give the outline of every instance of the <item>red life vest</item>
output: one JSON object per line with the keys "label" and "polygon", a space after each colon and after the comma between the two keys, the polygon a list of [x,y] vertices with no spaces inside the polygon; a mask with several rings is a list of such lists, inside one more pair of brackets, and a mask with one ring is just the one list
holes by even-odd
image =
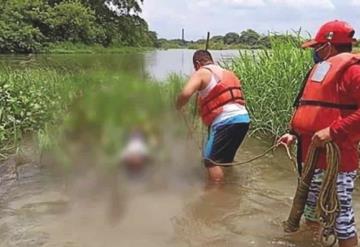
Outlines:
{"label": "red life vest", "polygon": [[324,62],[315,65],[309,74],[302,90],[295,105],[297,107],[293,115],[291,126],[292,130],[299,134],[304,134],[311,135],[318,131],[328,127],[336,120],[345,116],[344,114],[348,115],[358,109],[359,106],[355,104],[340,102],[339,91],[340,84],[344,71],[351,66],[360,62],[360,56],[349,53],[342,53],[330,58]]}
{"label": "red life vest", "polygon": [[229,103],[237,103],[245,106],[245,101],[243,93],[241,88],[240,81],[236,75],[232,72],[227,70],[223,70],[222,77],[215,87],[204,97],[199,96],[199,105],[200,115],[204,124],[208,126],[212,123],[219,114],[223,112],[223,106]]}

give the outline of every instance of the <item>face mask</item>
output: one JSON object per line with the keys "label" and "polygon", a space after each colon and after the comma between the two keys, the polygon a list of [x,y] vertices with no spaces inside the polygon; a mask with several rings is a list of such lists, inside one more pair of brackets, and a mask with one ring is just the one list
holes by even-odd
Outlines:
{"label": "face mask", "polygon": [[[323,50],[325,47],[330,46],[330,43],[326,43],[324,44],[318,48],[317,49],[313,49],[313,59],[315,63],[316,64],[324,61],[328,58],[323,58],[319,56],[319,51]],[[327,54],[329,55],[331,54]],[[328,57],[330,56],[326,56]]]}
{"label": "face mask", "polygon": [[322,62],[323,60],[319,55],[317,51],[315,50],[313,50],[313,59],[315,64]]}

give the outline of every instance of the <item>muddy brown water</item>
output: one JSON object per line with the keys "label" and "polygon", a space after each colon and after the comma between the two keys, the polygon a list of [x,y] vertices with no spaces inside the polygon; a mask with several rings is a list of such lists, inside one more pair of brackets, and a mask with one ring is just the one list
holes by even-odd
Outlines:
{"label": "muddy brown water", "polygon": [[[271,247],[300,247],[319,246],[308,231],[302,230],[297,234],[288,235],[283,232],[281,224],[288,216],[297,182],[296,175],[284,150],[278,150],[248,165],[226,169],[226,180],[222,186],[212,187],[207,185],[205,171],[200,162],[200,153],[190,140],[180,145],[174,145],[162,152],[168,156],[166,163],[153,165],[146,173],[136,177],[126,176],[121,170],[113,172],[111,176],[95,169],[82,170],[66,175],[52,169],[51,163],[40,169],[35,162],[19,167],[19,178],[16,182],[11,161],[0,165],[0,246],[9,247],[116,247],[159,247],[163,246],[186,247],[190,246],[197,247]],[[11,66],[36,66],[49,63],[55,66],[79,66],[83,69],[95,69],[121,72],[126,71],[143,76],[150,74],[161,81],[170,72],[190,74],[192,70],[191,63],[191,50],[171,50],[134,54],[101,54],[34,56],[30,57],[4,56],[0,59]],[[237,160],[246,160],[265,151],[272,144],[253,138],[248,138],[241,148],[237,156]],[[355,211],[359,212],[360,205],[359,200],[360,194],[357,188],[354,193]],[[237,55],[236,51],[224,53],[215,51],[216,58]],[[358,213],[356,219],[360,220]]]}
{"label": "muddy brown water", "polygon": [[[219,187],[212,187],[207,185],[204,171],[199,162],[199,157],[193,144],[188,143],[180,148],[165,166],[153,167],[147,174],[137,178],[122,176],[121,170],[112,180],[101,178],[96,171],[88,170],[65,179],[49,169],[45,168],[40,169],[32,164],[20,168],[20,180],[11,182],[11,186],[2,181],[2,198],[0,206],[0,246],[77,246],[95,247],[100,246],[155,246],[202,246],[257,246],[297,246],[301,247],[318,246],[309,232],[305,231],[289,236],[282,231],[281,223],[288,215],[296,183],[296,176],[284,150],[278,150],[251,164],[227,169],[225,183]],[[243,145],[237,156],[238,160],[245,160],[264,151],[270,144],[250,137]],[[354,202],[358,202],[359,191],[355,190]],[[355,208],[358,212],[360,203],[355,203]]]}

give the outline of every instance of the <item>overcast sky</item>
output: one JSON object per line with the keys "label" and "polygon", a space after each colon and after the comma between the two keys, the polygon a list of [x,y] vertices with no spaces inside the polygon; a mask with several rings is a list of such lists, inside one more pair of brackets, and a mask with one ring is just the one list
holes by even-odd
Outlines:
{"label": "overcast sky", "polygon": [[313,34],[321,24],[328,20],[339,19],[349,22],[357,31],[357,37],[360,37],[360,0],[144,0],[143,12],[142,16],[148,21],[151,30],[156,31],[161,38],[181,38],[181,29],[185,27],[186,39],[194,39],[205,38],[207,30],[213,35],[218,34],[222,35],[232,31],[239,32],[245,29],[251,28],[261,33],[276,32],[285,32],[293,29],[297,30],[301,28]]}

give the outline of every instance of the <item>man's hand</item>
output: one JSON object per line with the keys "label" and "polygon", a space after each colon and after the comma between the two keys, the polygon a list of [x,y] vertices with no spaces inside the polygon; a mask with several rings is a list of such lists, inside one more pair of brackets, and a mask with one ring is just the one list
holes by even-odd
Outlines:
{"label": "man's hand", "polygon": [[175,104],[176,110],[181,111],[183,111],[183,107],[188,101],[189,99],[186,95],[185,97],[182,93],[178,95],[177,99]]}
{"label": "man's hand", "polygon": [[289,134],[285,134],[281,137],[280,137],[278,141],[277,140],[278,145],[285,145],[289,147],[290,146],[295,142],[296,138],[296,136]]}
{"label": "man's hand", "polygon": [[330,127],[329,127],[315,133],[312,138],[312,144],[316,147],[324,147],[326,143],[331,142],[329,141],[333,141],[332,140],[330,132]]}

